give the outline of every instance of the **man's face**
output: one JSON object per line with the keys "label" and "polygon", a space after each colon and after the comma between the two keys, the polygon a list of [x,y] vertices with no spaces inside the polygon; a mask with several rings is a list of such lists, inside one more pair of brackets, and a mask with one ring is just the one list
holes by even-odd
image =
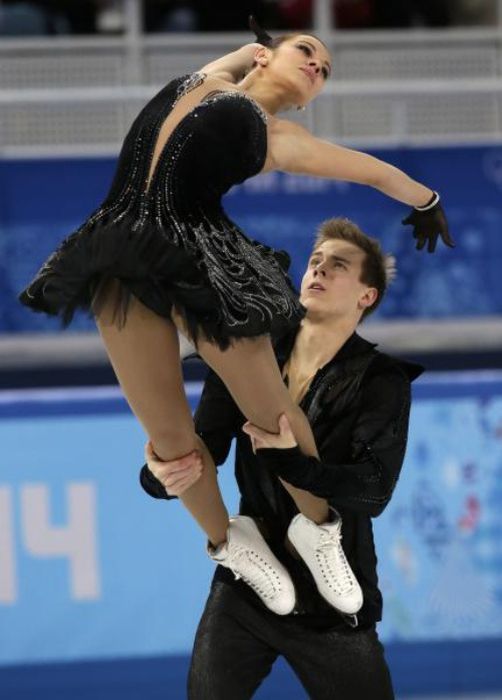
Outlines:
{"label": "man's face", "polygon": [[360,281],[362,266],[366,253],[353,244],[340,240],[327,240],[312,252],[307,268],[302,280],[300,300],[307,309],[308,317],[340,319],[345,318],[353,319],[357,324],[363,311],[374,302],[377,296],[376,289],[368,286]]}

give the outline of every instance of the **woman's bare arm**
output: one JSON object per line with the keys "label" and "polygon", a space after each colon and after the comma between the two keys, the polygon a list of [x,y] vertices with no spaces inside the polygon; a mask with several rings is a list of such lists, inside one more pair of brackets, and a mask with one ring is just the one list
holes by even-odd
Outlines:
{"label": "woman's bare arm", "polygon": [[235,84],[241,80],[244,76],[252,67],[257,49],[262,48],[260,44],[256,43],[250,43],[204,66],[201,71],[212,76]]}
{"label": "woman's bare arm", "polygon": [[269,137],[269,155],[272,169],[294,173],[318,176],[372,186],[390,197],[414,207],[424,206],[431,198],[432,193],[431,189],[415,181],[397,168],[370,155],[333,144],[327,141],[316,138],[305,128],[287,120],[276,119],[270,126]]}

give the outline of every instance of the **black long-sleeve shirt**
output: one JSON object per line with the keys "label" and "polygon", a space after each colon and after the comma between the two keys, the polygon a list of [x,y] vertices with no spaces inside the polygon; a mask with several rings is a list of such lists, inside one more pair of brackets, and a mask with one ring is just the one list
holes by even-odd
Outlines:
{"label": "black long-sleeve shirt", "polygon": [[[298,448],[282,449],[262,449],[253,454],[249,437],[241,431],[245,419],[221,380],[211,371],[207,377],[195,416],[196,430],[206,444],[216,464],[220,465],[226,460],[232,441],[236,437],[236,476],[241,494],[240,513],[251,516],[259,522],[271,548],[288,569],[295,585],[297,600],[294,620],[311,627],[326,628],[344,623],[342,617],[319,595],[311,575],[304,563],[291,555],[283,545],[290,521],[298,512],[294,502],[279,480],[279,476],[289,483],[326,499],[342,515],[342,546],[363,591],[364,603],[358,617],[360,627],[370,625],[381,619],[382,599],[378,584],[371,518],[380,515],[390,500],[400,472],[406,449],[410,402],[410,383],[422,372],[422,368],[376,351],[374,345],[353,334],[330,362],[318,371],[300,405],[307,415],[315,437],[320,459],[304,456]],[[261,600],[241,581],[236,581],[228,569],[219,566],[214,576],[234,586],[255,605],[262,606]],[[296,333],[292,333],[275,348],[280,367],[284,364],[292,349]]]}

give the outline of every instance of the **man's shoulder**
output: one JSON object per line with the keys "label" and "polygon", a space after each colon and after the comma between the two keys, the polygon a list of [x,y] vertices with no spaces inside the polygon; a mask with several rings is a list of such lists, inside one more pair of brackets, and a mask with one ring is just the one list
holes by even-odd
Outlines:
{"label": "man's shoulder", "polygon": [[417,363],[405,359],[396,357],[387,353],[373,349],[371,362],[368,368],[367,377],[369,378],[378,375],[389,374],[399,375],[407,380],[411,383],[421,375],[424,371],[424,367]]}

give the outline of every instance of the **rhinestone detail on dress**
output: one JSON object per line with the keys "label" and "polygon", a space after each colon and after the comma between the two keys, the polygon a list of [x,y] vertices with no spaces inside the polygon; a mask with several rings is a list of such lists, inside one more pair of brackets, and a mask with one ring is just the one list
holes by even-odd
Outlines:
{"label": "rhinestone detail on dress", "polygon": [[99,275],[121,279],[128,295],[133,293],[157,312],[170,317],[172,303],[184,314],[190,328],[196,336],[198,327],[223,348],[232,337],[253,336],[287,329],[301,318],[304,312],[284,270],[284,257],[268,247],[248,238],[226,214],[222,206],[221,197],[233,186],[261,172],[267,155],[267,115],[258,103],[247,94],[237,90],[217,91],[208,94],[178,122],[169,136],[156,163],[150,182],[146,185],[155,146],[162,125],[176,103],[206,80],[203,72],[196,72],[173,80],[146,105],[134,121],[124,141],[110,192],[102,204],[47,260],[32,283],[21,296],[22,302],[36,309],[61,314],[69,320],[75,308],[89,303],[90,293]]}

